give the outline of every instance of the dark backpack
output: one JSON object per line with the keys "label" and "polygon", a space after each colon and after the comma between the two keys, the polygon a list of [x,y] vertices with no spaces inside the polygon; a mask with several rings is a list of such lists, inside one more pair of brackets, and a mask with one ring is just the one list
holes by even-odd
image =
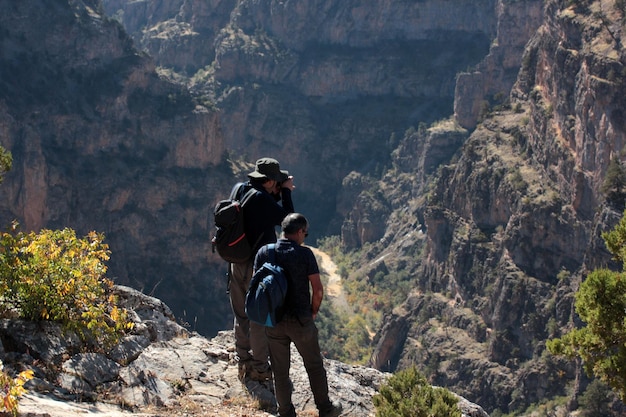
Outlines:
{"label": "dark backpack", "polygon": [[284,303],[287,292],[288,284],[288,280],[284,269],[275,263],[275,244],[268,244],[269,260],[262,265],[254,274],[251,280],[248,290],[246,294],[245,307],[246,314],[251,321],[269,327],[273,327],[282,319],[284,312]]}
{"label": "dark backpack", "polygon": [[217,251],[220,256],[226,261],[232,263],[244,263],[249,261],[253,255],[253,250],[246,236],[244,228],[244,219],[243,212],[246,202],[256,193],[256,189],[252,187],[246,190],[246,183],[239,183],[234,186],[228,199],[218,202],[213,213],[216,230],[212,242],[212,252]]}

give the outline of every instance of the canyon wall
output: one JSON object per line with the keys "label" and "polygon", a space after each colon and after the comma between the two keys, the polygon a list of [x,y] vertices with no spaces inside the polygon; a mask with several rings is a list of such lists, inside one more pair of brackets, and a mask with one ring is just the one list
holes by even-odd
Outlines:
{"label": "canyon wall", "polygon": [[[509,412],[555,396],[581,395],[588,381],[576,365],[546,353],[545,341],[580,323],[573,308],[574,292],[590,270],[602,266],[619,269],[604,246],[600,233],[613,227],[624,212],[623,199],[608,199],[602,188],[612,159],[623,165],[624,127],[622,113],[625,106],[623,87],[624,50],[621,44],[624,11],[611,2],[589,2],[588,6],[554,0],[545,3],[542,22],[529,41],[520,62],[520,70],[505,105],[491,107],[452,159],[440,166],[427,200],[413,199],[415,234],[425,230],[422,261],[413,268],[419,283],[402,308],[387,316],[376,341],[378,345],[371,364],[382,369],[397,369],[418,361],[433,377],[434,382],[457,390],[490,410]],[[424,147],[436,136],[446,135],[434,128],[404,138],[402,148]],[[409,183],[413,190],[424,191],[423,183]],[[468,92],[472,101],[475,89],[457,89],[457,93]],[[398,158],[398,164],[410,165],[406,158]],[[449,129],[450,135],[458,135],[458,129]],[[468,98],[457,97],[457,104]]]}
{"label": "canyon wall", "polygon": [[163,299],[183,322],[207,335],[229,327],[232,321],[225,291],[225,264],[210,251],[211,210],[259,156],[274,156],[296,177],[295,206],[310,218],[312,238],[341,233],[345,250],[357,250],[363,260],[353,278],[372,270],[406,274],[412,287],[404,304],[386,313],[374,340],[373,367],[391,371],[417,363],[435,383],[452,389],[490,411],[508,412],[565,392],[568,382],[585,383],[576,366],[545,354],[545,341],[576,321],[572,303],[574,291],[589,269],[612,263],[599,235],[618,220],[623,208],[608,202],[601,190],[610,160],[623,157],[624,125],[622,22],[624,12],[611,2],[592,1],[584,8],[575,2],[530,0],[360,1],[279,1],[265,0],[71,1],[47,2],[30,0],[19,2],[1,1],[0,144],[13,152],[14,167],[1,186],[0,219],[7,223],[16,217],[25,229],[73,227],[81,234],[93,229],[106,234],[112,253],[109,272],[115,280]]}

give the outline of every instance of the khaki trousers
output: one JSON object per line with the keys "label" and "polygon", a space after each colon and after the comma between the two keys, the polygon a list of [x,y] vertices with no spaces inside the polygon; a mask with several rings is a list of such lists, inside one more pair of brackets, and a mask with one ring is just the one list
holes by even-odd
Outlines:
{"label": "khaki trousers", "polygon": [[240,363],[244,361],[260,372],[268,370],[269,351],[264,326],[251,322],[245,314],[245,297],[253,272],[253,261],[243,264],[230,264],[230,271],[229,290],[231,306],[234,316],[234,324],[235,342],[237,358]]}

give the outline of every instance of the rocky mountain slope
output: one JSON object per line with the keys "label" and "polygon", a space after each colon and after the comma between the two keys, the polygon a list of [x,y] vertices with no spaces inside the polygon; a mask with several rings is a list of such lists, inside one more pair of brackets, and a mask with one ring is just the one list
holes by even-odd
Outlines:
{"label": "rocky mountain slope", "polygon": [[[403,233],[424,231],[423,255],[413,269],[419,283],[404,305],[388,317],[377,339],[378,347],[372,361],[379,369],[396,369],[417,361],[430,371],[434,382],[454,388],[491,410],[518,410],[553,397],[581,394],[587,382],[578,368],[548,355],[545,349],[545,339],[559,336],[563,330],[578,322],[573,310],[573,294],[588,271],[599,266],[613,266],[599,233],[612,227],[625,207],[601,192],[609,164],[615,158],[622,163],[625,134],[622,113],[626,105],[623,94],[625,57],[622,42],[624,7],[614,2],[574,2],[546,1],[543,22],[527,45],[518,77],[510,96],[510,106],[496,108],[469,135],[453,159],[441,166],[426,199],[415,198],[410,205],[417,227]],[[447,134],[434,128],[405,138],[404,149],[424,146]],[[423,191],[422,184],[405,181],[404,186]],[[411,162],[405,157],[400,160],[405,167]]]}
{"label": "rocky mountain slope", "polygon": [[544,341],[577,322],[572,307],[573,293],[589,268],[612,264],[599,235],[616,223],[624,207],[601,191],[610,160],[621,162],[624,139],[623,3],[611,0],[485,0],[365,1],[201,1],[195,0],[127,1],[1,2],[0,144],[12,150],[17,165],[0,188],[0,219],[18,218],[27,229],[71,226],[82,232],[94,229],[105,233],[113,251],[110,272],[119,281],[163,298],[181,319],[207,334],[230,326],[224,287],[224,264],[208,252],[209,210],[258,156],[273,155],[296,176],[295,205],[311,219],[315,236],[341,233],[343,246],[361,258],[347,279],[366,280],[376,272],[404,274],[412,290],[405,303],[386,315],[375,338],[371,364],[388,372],[416,362],[432,379],[492,411],[510,412],[557,395],[580,394],[586,382],[577,367],[546,355]]}

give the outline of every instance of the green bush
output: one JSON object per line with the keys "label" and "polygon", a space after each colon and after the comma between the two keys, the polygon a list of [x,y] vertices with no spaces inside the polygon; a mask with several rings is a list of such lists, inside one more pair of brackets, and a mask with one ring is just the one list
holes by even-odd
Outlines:
{"label": "green bush", "polygon": [[595,378],[588,386],[583,394],[579,398],[580,407],[579,408],[581,417],[598,417],[611,415],[608,399],[611,393],[609,387],[601,381]]}
{"label": "green bush", "polygon": [[379,393],[373,397],[377,417],[459,417],[463,415],[457,405],[459,399],[447,389],[431,386],[423,375],[421,375],[414,366],[395,374],[380,388]]}
{"label": "green bush", "polygon": [[30,320],[49,320],[61,323],[65,330],[75,332],[83,341],[106,348],[118,342],[121,335],[133,325],[127,320],[127,312],[117,306],[117,301],[111,290],[113,283],[105,277],[106,269],[105,263],[109,258],[108,245],[103,243],[104,236],[91,231],[85,238],[78,238],[72,229],[55,230],[43,230],[37,234],[19,232],[15,222],[9,231],[0,234],[0,316],[15,316]]}
{"label": "green bush", "polygon": [[626,200],[626,171],[617,157],[615,157],[610,161],[605,178],[601,187],[601,191],[605,196],[608,203],[619,209],[623,210]]}
{"label": "green bush", "polygon": [[4,176],[4,174],[10,170],[12,166],[12,156],[6,149],[1,146],[0,147],[0,183],[2,183]]}

